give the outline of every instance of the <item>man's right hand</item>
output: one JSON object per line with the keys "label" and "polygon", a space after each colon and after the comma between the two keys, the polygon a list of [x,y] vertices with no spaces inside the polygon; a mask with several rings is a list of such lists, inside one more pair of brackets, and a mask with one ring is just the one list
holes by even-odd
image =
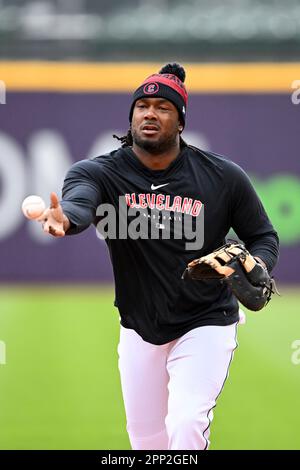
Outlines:
{"label": "man's right hand", "polygon": [[49,208],[45,209],[43,213],[37,220],[42,223],[43,231],[52,235],[56,237],[63,237],[70,226],[69,220],[63,212],[61,205],[60,205],[58,197],[56,193],[52,192],[50,196],[51,203]]}

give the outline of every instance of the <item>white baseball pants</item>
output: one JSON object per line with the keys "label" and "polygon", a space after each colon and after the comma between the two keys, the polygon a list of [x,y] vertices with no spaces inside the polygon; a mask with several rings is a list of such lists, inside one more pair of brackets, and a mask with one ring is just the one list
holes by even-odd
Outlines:
{"label": "white baseball pants", "polygon": [[213,409],[227,377],[234,350],[237,346],[236,337],[237,324],[226,326],[203,326],[190,331],[183,336],[166,344],[157,346],[144,341],[134,330],[121,327],[118,349],[121,382],[127,420],[127,429],[132,447],[135,451],[141,449],[154,450],[204,450],[208,448],[210,427],[213,415]]}

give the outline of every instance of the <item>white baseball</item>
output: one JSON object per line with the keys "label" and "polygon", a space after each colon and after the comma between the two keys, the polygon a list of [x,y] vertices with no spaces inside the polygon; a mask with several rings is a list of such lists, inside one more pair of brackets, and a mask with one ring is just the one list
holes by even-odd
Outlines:
{"label": "white baseball", "polygon": [[29,219],[35,219],[41,216],[44,211],[46,207],[45,203],[41,197],[34,195],[32,195],[25,198],[22,204],[22,210],[24,215]]}

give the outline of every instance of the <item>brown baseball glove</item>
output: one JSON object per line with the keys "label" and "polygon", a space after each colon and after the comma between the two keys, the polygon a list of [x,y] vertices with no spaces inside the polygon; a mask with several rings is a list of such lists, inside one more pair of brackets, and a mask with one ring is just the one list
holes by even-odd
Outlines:
{"label": "brown baseball glove", "polygon": [[189,263],[183,275],[184,279],[188,278],[195,280],[219,279],[223,282],[226,282],[239,301],[247,308],[254,311],[261,310],[269,301],[273,293],[277,291],[274,279],[270,277],[268,270],[258,263],[242,244],[238,243],[228,243],[209,254],[193,261]]}

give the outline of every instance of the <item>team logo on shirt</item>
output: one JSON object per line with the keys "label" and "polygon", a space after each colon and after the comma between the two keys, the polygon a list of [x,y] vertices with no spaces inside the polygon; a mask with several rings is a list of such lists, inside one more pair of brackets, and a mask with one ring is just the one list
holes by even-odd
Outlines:
{"label": "team logo on shirt", "polygon": [[[200,213],[203,205],[201,201],[186,197],[176,196],[172,199],[170,195],[152,193],[148,193],[138,194],[133,193],[131,194],[125,194],[126,204],[131,208],[136,208],[156,210],[161,211],[174,212],[190,215],[196,218]],[[150,189],[154,189],[153,184]],[[158,188],[164,185],[159,185]]]}
{"label": "team logo on shirt", "polygon": [[[204,239],[204,204],[200,201],[191,197],[173,196],[167,194],[157,193],[128,193],[119,197],[119,202],[118,207],[109,203],[103,203],[98,206],[96,214],[99,219],[97,226],[97,235],[103,239],[125,239],[130,238],[134,240],[143,239],[182,240],[185,244],[185,250],[198,250],[202,248]],[[161,185],[152,185],[152,191],[170,183],[166,183]]]}

